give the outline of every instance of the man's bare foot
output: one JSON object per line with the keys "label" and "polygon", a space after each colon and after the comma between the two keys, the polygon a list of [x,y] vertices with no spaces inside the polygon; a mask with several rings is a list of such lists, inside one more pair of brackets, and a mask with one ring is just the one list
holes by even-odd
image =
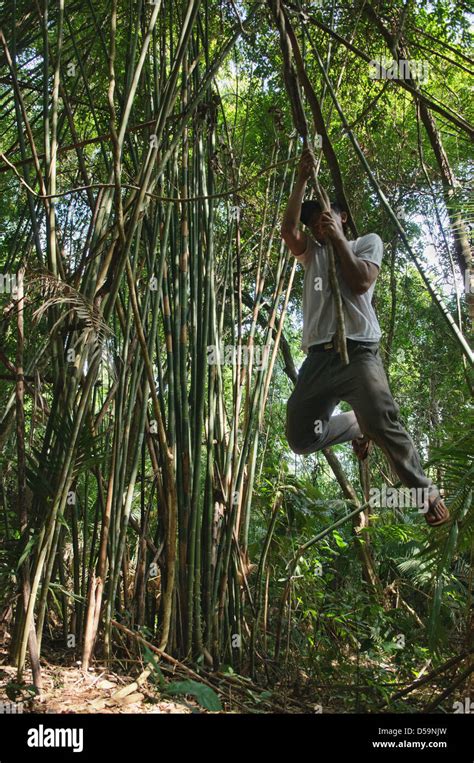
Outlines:
{"label": "man's bare foot", "polygon": [[450,518],[450,513],[440,495],[432,499],[429,499],[429,508],[425,515],[425,520],[430,527],[439,526],[448,522]]}
{"label": "man's bare foot", "polygon": [[367,436],[363,436],[352,440],[352,444],[353,450],[355,454],[360,461],[365,460],[371,451],[373,446],[372,442]]}

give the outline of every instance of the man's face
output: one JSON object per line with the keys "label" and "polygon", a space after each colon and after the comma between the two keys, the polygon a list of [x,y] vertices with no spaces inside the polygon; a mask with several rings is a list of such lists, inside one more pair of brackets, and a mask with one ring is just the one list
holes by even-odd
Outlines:
{"label": "man's face", "polygon": [[[327,239],[326,232],[328,220],[328,213],[320,212],[314,212],[309,222],[308,226],[314,236],[319,243],[324,243]],[[331,216],[336,225],[343,234],[343,223],[345,223],[347,219],[347,214],[344,212],[340,213],[331,209]]]}

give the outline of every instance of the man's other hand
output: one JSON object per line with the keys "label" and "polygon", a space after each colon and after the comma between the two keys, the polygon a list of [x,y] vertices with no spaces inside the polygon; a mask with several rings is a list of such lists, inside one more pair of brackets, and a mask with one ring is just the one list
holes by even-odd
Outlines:
{"label": "man's other hand", "polygon": [[341,218],[332,210],[321,213],[317,226],[319,235],[332,241],[339,239],[344,236],[343,228]]}

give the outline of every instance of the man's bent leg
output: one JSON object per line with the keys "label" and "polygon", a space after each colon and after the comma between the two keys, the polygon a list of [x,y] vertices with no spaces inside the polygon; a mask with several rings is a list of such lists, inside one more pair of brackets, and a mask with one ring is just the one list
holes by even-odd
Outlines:
{"label": "man's bent leg", "polygon": [[307,407],[300,411],[287,409],[287,426],[286,433],[288,442],[292,450],[299,455],[309,454],[330,446],[350,441],[362,435],[355,415],[353,411],[324,418],[322,412],[317,412],[315,419],[316,423],[311,429],[310,422],[314,413],[314,409],[309,418]]}
{"label": "man's bent leg", "polygon": [[354,411],[332,416],[335,407],[339,401],[331,390],[331,381],[328,377],[329,368],[328,357],[309,355],[302,366],[295,388],[287,403],[286,437],[291,448],[296,454],[308,454],[330,446],[352,440],[362,435]]}

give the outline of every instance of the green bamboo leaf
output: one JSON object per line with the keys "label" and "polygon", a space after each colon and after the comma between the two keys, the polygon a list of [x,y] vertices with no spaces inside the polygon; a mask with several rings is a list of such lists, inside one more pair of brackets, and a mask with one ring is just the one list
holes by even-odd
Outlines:
{"label": "green bamboo leaf", "polygon": [[333,531],[333,536],[335,540],[338,547],[342,549],[345,549],[348,545],[344,540],[338,531]]}
{"label": "green bamboo leaf", "polygon": [[20,569],[25,560],[30,554],[33,548],[37,542],[39,536],[36,534],[32,534],[28,540],[26,545],[21,555],[16,568],[18,570]]}
{"label": "green bamboo leaf", "polygon": [[219,697],[213,689],[203,684],[192,680],[186,680],[184,681],[171,683],[166,689],[167,694],[177,695],[181,694],[192,695],[203,708],[212,711],[222,711],[222,706]]}

